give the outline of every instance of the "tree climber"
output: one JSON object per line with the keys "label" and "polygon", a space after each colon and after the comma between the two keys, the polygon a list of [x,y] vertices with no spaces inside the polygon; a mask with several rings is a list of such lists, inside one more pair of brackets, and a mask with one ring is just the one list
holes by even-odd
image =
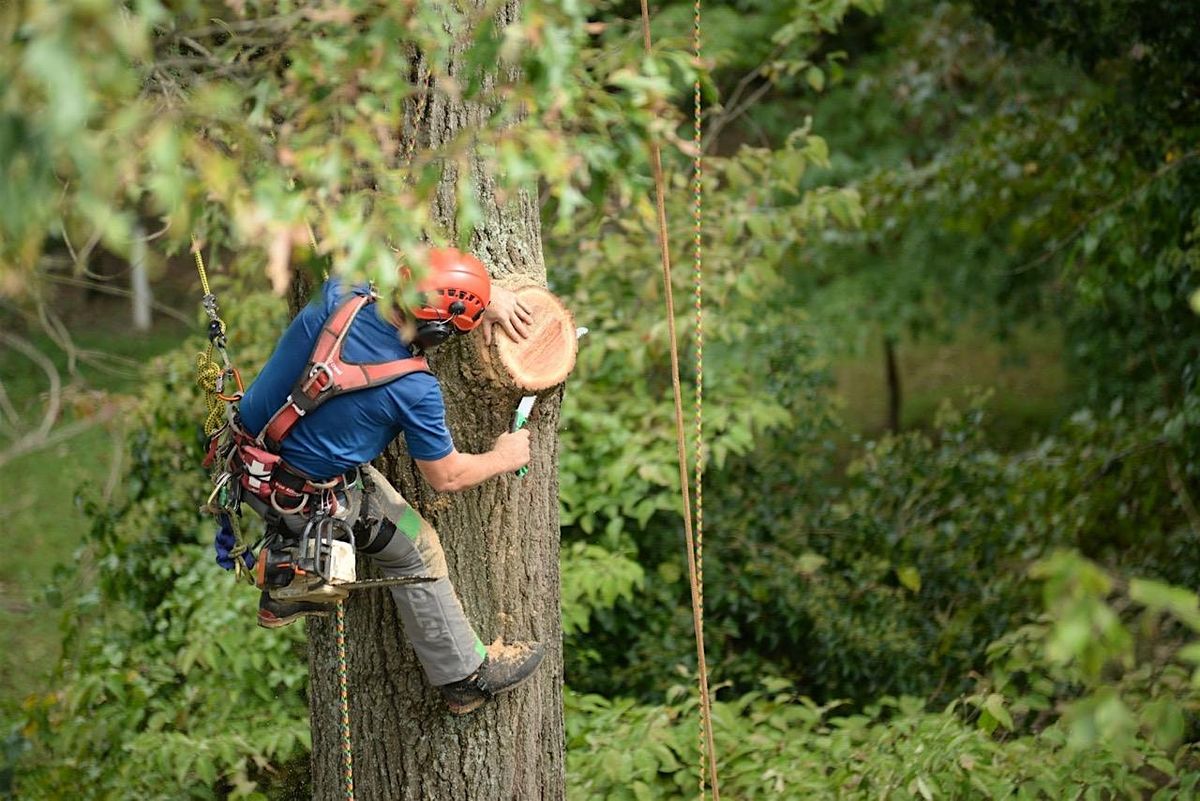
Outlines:
{"label": "tree climber", "polygon": [[[267,628],[281,627],[307,615],[328,615],[330,602],[346,596],[346,591],[312,573],[293,570],[298,545],[323,526],[373,560],[384,577],[427,576],[434,581],[390,587],[406,633],[431,684],[440,689],[452,714],[468,714],[496,694],[512,689],[530,677],[545,654],[537,642],[484,645],[467,620],[447,573],[446,560],[436,532],[370,462],[401,432],[420,472],[436,492],[457,492],[525,466],[530,460],[528,429],[503,433],[485,454],[458,452],[446,424],[442,393],[422,354],[454,335],[480,328],[489,345],[497,326],[514,339],[527,337],[531,311],[512,293],[491,283],[484,265],[473,256],[451,249],[430,250],[424,279],[416,286],[421,299],[415,307],[383,309],[368,287],[349,288],[330,278],[319,296],[296,316],[260,373],[240,401],[229,459],[230,472],[239,479],[241,497],[269,524],[255,569],[261,591],[257,624]],[[283,573],[287,585],[272,580]]]}

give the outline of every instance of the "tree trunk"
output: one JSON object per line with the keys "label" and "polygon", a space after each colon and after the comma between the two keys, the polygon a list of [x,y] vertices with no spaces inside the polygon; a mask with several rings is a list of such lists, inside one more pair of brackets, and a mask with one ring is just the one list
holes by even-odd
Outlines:
{"label": "tree trunk", "polygon": [[887,430],[893,433],[899,433],[901,424],[902,400],[902,389],[896,349],[896,337],[885,334],[884,341],[885,367],[888,403],[887,414]]}
{"label": "tree trunk", "polygon": [[[559,535],[556,435],[562,391],[540,398],[531,418],[532,462],[526,477],[500,476],[462,494],[437,494],[424,483],[399,439],[377,464],[411,503],[437,528],[448,558],[450,574],[469,618],[484,641],[534,639],[547,645],[547,656],[532,681],[464,719],[449,716],[437,690],[429,686],[403,633],[389,592],[376,589],[352,594],[346,609],[354,787],[359,801],[415,799],[558,800],[564,797],[561,629],[558,560]],[[448,422],[460,451],[483,452],[510,426],[519,393],[487,383],[471,343],[460,340],[443,344],[430,358],[445,395]],[[521,192],[501,207],[491,178],[476,160],[472,175],[485,215],[469,246],[496,277],[509,276],[545,286],[538,207],[532,192]],[[332,619],[309,622],[313,798],[345,799],[334,623]],[[484,110],[437,94],[430,98],[419,126],[418,145],[440,146],[461,129],[484,124]],[[448,164],[435,208],[438,221],[453,231],[456,168]],[[499,12],[505,23],[517,16],[515,2]]]}
{"label": "tree trunk", "polygon": [[148,331],[152,325],[151,314],[152,296],[146,263],[147,249],[144,229],[139,223],[134,230],[134,238],[131,257],[131,282],[132,320],[133,328],[138,331]]}

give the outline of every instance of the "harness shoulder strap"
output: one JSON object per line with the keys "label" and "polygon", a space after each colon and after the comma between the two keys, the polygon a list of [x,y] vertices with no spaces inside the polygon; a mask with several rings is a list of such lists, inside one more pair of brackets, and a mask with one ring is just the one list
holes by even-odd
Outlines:
{"label": "harness shoulder strap", "polygon": [[344,342],[353,321],[360,311],[376,299],[371,295],[355,295],[337,307],[330,315],[319,334],[306,366],[283,405],[273,414],[259,436],[270,450],[277,452],[282,441],[301,418],[331,398],[338,395],[382,385],[416,372],[431,372],[424,356],[376,363],[346,362],[341,355]]}

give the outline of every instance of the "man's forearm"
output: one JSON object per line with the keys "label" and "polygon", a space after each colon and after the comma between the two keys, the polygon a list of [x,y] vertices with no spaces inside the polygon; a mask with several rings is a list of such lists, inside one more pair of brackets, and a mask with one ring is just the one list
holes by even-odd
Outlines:
{"label": "man's forearm", "polygon": [[503,473],[515,471],[519,466],[512,463],[495,450],[480,454],[467,454],[459,453],[455,472],[450,482],[451,486],[443,491],[458,491],[467,489]]}
{"label": "man's forearm", "polygon": [[434,462],[416,460],[417,464],[427,481],[439,492],[455,492],[468,489],[496,476],[519,469],[523,464],[516,461],[509,455],[496,450],[492,450],[481,454],[471,454],[454,451],[448,456]]}

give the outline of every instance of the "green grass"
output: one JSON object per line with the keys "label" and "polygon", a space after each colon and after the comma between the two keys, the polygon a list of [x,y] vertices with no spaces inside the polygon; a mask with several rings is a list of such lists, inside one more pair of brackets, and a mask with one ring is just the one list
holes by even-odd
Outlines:
{"label": "green grass", "polygon": [[44,682],[58,654],[58,612],[42,597],[57,564],[69,562],[89,525],[74,497],[81,490],[100,494],[109,470],[111,455],[120,438],[118,430],[97,426],[58,446],[22,457],[5,466],[7,490],[14,499],[7,518],[13,547],[0,568],[0,675],[7,677],[0,695],[0,702],[18,700],[35,691],[44,691]]}
{"label": "green grass", "polygon": [[[26,338],[57,366],[64,386],[63,412],[53,431],[81,422],[94,423],[68,439],[19,456],[0,467],[8,503],[6,524],[9,552],[0,565],[0,677],[0,709],[9,708],[34,692],[48,692],[47,682],[59,653],[58,612],[44,595],[57,565],[71,561],[89,525],[76,498],[81,492],[92,498],[119,494],[120,448],[124,439],[123,409],[142,381],[154,378],[145,368],[155,356],[177,345],[187,333],[178,323],[163,320],[147,333],[134,333],[126,328],[124,313],[117,315],[77,315],[74,320],[66,316],[76,348],[108,355],[97,359],[83,352],[74,376],[67,374],[68,355],[39,329],[24,330],[20,322],[0,315],[0,327]],[[10,348],[0,346],[0,379],[25,425],[37,424],[47,401],[49,383],[44,370]],[[14,442],[10,432],[0,437],[0,452]]]}
{"label": "green grass", "polygon": [[[950,342],[901,342],[897,350],[902,389],[901,428],[922,428],[931,425],[940,405],[947,399],[961,406],[971,390],[990,390],[988,425],[998,446],[1023,447],[1034,436],[1071,411],[1075,393],[1062,361],[1062,344],[1059,332],[1029,329],[1020,331],[1008,342],[999,342],[974,329],[962,329]],[[836,391],[844,402],[844,415],[851,429],[873,437],[886,429],[887,397],[882,343],[876,340],[860,357],[845,360],[835,366]]]}

